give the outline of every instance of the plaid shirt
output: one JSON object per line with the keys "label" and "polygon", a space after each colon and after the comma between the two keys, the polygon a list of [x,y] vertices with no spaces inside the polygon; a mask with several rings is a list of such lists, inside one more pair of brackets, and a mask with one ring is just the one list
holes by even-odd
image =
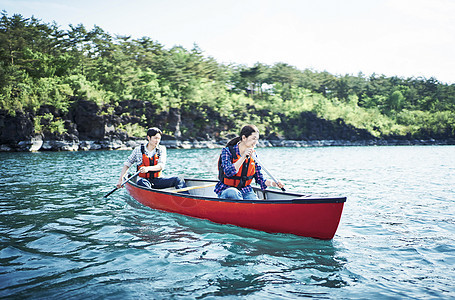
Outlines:
{"label": "plaid shirt", "polygon": [[[139,146],[134,149],[130,155],[124,163],[124,165],[130,167],[135,164],[137,166],[141,165],[142,163],[142,157],[141,146]],[[161,165],[162,169],[163,170],[164,170],[166,162],[167,156],[166,151],[166,147],[161,145],[158,145],[158,146],[160,150],[160,154],[157,165]],[[146,145],[144,145],[146,155],[151,158],[152,157],[156,154],[156,148],[153,150],[149,152],[147,149]]]}
{"label": "plaid shirt", "polygon": [[[232,155],[227,147],[222,149],[221,156],[221,166],[223,169],[226,176],[229,177],[234,176],[237,172],[232,161]],[[254,176],[256,183],[260,185],[261,189],[264,190],[267,188],[265,181],[266,181],[263,176],[260,165],[255,164],[256,168],[256,172]],[[216,185],[214,190],[218,195],[224,190],[231,187],[227,185],[220,181]],[[252,191],[252,187],[249,185],[241,189],[240,192],[244,193]],[[234,148],[237,155],[240,155],[239,149],[238,145],[235,145]]]}

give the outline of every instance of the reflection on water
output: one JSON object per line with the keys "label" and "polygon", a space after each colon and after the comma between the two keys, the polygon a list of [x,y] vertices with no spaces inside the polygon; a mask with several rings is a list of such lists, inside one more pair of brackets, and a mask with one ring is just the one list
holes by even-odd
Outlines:
{"label": "reflection on water", "polygon": [[[340,276],[334,275],[327,279],[326,273],[337,274],[343,267],[345,260],[339,256],[332,242],[281,234],[270,234],[229,225],[216,224],[206,220],[200,220],[176,214],[154,211],[144,207],[138,207],[138,215],[129,218],[125,222],[131,226],[128,232],[137,237],[142,241],[137,243],[138,247],[149,249],[159,249],[160,254],[172,265],[164,272],[172,277],[173,265],[182,263],[193,272],[193,280],[200,281],[200,285],[209,285],[212,296],[241,295],[253,294],[262,291],[264,286],[273,285],[283,286],[284,292],[284,285],[307,285],[331,287],[341,287],[347,284]],[[172,226],[168,226],[169,221],[173,222]]]}
{"label": "reflection on water", "polygon": [[[332,242],[281,234],[271,234],[149,209],[128,196],[123,188],[107,198],[102,197],[116,184],[118,174],[129,151],[30,153],[0,153],[0,297],[61,299],[66,298],[212,298],[217,296],[277,299],[294,299],[299,297],[336,298],[452,298],[455,275],[455,213],[452,207],[455,200],[455,147],[344,147],[322,148],[265,148],[257,151],[272,174],[284,181],[288,188],[308,194],[343,195],[348,197],[338,231]],[[180,150],[170,149],[167,176],[182,173],[194,177],[213,178],[217,175],[211,167],[217,160],[219,149]],[[276,163],[277,156],[287,158]]]}

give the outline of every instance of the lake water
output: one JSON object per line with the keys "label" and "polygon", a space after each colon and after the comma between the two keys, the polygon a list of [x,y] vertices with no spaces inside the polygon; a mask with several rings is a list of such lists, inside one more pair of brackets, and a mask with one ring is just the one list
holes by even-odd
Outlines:
{"label": "lake water", "polygon": [[[0,298],[73,299],[209,299],[213,298],[278,299],[312,298],[333,299],[449,299],[455,296],[455,146],[403,146],[396,147],[263,148],[257,150],[268,170],[287,185],[287,189],[312,194],[348,196],[338,230],[333,240],[327,241],[282,234],[273,234],[210,222],[150,209],[139,204],[122,189],[107,198],[103,197],[116,183],[123,162],[131,151],[54,152],[32,153],[0,153]],[[219,149],[170,150],[166,175],[185,174],[191,177],[213,178]]]}

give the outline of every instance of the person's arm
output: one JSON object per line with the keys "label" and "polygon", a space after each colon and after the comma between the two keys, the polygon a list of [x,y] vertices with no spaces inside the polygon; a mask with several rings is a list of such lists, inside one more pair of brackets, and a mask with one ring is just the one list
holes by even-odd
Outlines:
{"label": "person's arm", "polygon": [[162,171],[166,168],[165,167],[167,160],[167,150],[165,146],[159,145],[160,152],[160,156],[158,160],[158,162],[156,166],[160,168],[156,171]]}
{"label": "person's arm", "polygon": [[121,172],[117,185],[118,188],[121,188],[120,187],[123,182],[124,177],[126,173],[131,166],[136,163],[137,165],[137,151],[140,151],[140,148],[135,148],[131,153],[130,155],[124,163],[124,165],[121,171]]}
{"label": "person's arm", "polygon": [[242,165],[249,155],[251,155],[253,149],[251,148],[250,148],[245,151],[245,152],[234,164],[235,170],[236,168],[236,173],[237,173]]}
{"label": "person's arm", "polygon": [[119,180],[117,184],[117,188],[120,188],[122,183],[123,183],[123,179],[125,175],[129,168],[129,166],[125,164],[124,165],[121,172]]}
{"label": "person's arm", "polygon": [[248,156],[252,154],[253,150],[253,148],[251,148],[247,149],[243,155],[234,163],[232,163],[232,155],[228,148],[223,148],[222,153],[222,163],[223,169],[225,173],[228,177],[233,176],[238,173],[240,168],[244,162],[247,157]]}
{"label": "person's arm", "polygon": [[227,149],[229,148],[224,148],[222,149],[221,158],[221,164],[224,172],[227,177],[230,177],[235,175],[238,171],[238,169],[236,169],[234,164],[232,162],[232,157],[231,152]]}
{"label": "person's arm", "polygon": [[260,165],[256,163],[255,165],[256,169],[255,177],[257,184],[259,184],[262,190],[264,190],[270,185],[267,185],[267,181],[264,177],[261,171],[261,167]]}

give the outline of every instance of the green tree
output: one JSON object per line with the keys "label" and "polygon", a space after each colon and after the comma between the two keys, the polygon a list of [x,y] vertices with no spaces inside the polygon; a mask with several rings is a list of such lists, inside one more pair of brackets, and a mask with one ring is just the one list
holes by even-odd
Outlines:
{"label": "green tree", "polygon": [[404,101],[404,97],[400,91],[398,89],[391,94],[386,103],[386,109],[389,111],[393,111],[398,112],[402,109]]}

